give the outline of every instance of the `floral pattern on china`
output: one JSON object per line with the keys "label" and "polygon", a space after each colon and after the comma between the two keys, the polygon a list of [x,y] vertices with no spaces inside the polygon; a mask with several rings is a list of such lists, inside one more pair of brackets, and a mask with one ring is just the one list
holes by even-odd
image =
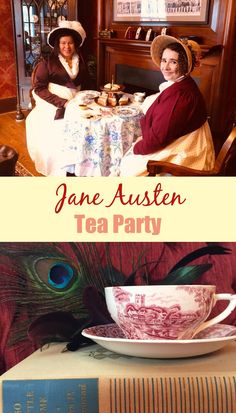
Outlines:
{"label": "floral pattern on china", "polygon": [[106,325],[99,325],[84,329],[82,335],[92,340],[96,343],[105,348],[116,353],[126,355],[126,356],[150,358],[171,359],[201,356],[207,354],[217,351],[236,339],[236,327],[231,325],[221,324],[217,324],[209,327],[196,335],[193,339],[187,340],[138,340],[126,338],[121,329],[115,324],[108,324]]}
{"label": "floral pattern on china", "polygon": [[114,114],[125,118],[137,116],[140,114],[141,114],[141,110],[138,108],[130,106],[122,107],[124,106],[118,106],[112,109],[112,110]]}
{"label": "floral pattern on china", "polygon": [[[115,290],[115,298],[118,308],[118,317],[120,327],[125,329],[127,338],[134,339],[143,338],[144,335],[151,339],[167,339],[176,340],[182,329],[194,329],[195,323],[197,324],[199,320],[199,315],[204,321],[205,313],[205,304],[211,300],[210,295],[210,291],[197,290],[190,286],[177,286],[179,290],[186,291],[186,294],[193,294],[196,305],[196,309],[193,311],[183,309],[180,304],[166,305],[165,306],[153,304],[148,306],[145,302],[145,293],[141,294],[134,294],[134,301],[131,301],[130,294],[118,287]],[[141,337],[138,336],[139,329],[141,332]],[[153,301],[155,301],[155,294],[153,294]]]}
{"label": "floral pattern on china", "polygon": [[[224,324],[218,324],[209,327],[203,331],[199,333],[191,340],[186,340],[193,342],[199,340],[224,338],[225,337],[236,337],[236,326]],[[125,339],[129,341],[125,336],[122,330],[115,324],[111,324],[101,325],[95,326],[84,329],[84,333],[88,333],[91,338],[96,337],[100,337],[116,339]],[[178,340],[177,342],[184,341],[182,340]],[[167,343],[173,343],[173,341]]]}
{"label": "floral pattern on china", "polygon": [[86,105],[90,103],[96,98],[100,95],[100,92],[93,90],[83,90],[78,92],[77,91],[75,98],[76,102],[80,105]]}

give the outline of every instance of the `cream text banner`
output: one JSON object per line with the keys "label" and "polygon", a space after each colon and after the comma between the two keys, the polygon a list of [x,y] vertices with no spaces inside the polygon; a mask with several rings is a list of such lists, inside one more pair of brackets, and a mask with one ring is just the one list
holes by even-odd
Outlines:
{"label": "cream text banner", "polygon": [[236,241],[236,178],[232,177],[223,178],[177,178],[171,177],[135,178],[26,178],[0,178],[1,192],[0,210],[1,214],[0,242],[15,241],[145,241]]}

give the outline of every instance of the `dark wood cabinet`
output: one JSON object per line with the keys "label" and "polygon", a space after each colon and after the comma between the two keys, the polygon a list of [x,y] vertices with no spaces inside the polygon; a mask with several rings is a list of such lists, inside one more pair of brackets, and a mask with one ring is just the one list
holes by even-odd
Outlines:
{"label": "dark wood cabinet", "polygon": [[50,49],[47,43],[47,36],[53,27],[57,26],[60,19],[77,20],[77,0],[44,0],[40,1],[34,0],[12,0],[12,9],[14,22],[16,59],[17,65],[18,91],[18,95],[19,104],[22,109],[27,109],[30,101],[29,96],[29,91],[31,87],[31,76],[34,65],[40,55],[49,53]]}

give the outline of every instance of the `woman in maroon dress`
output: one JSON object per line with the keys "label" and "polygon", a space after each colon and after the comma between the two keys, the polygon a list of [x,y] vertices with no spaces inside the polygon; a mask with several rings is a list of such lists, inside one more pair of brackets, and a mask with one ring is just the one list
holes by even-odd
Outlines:
{"label": "woman in maroon dress", "polygon": [[161,35],[154,39],[151,46],[151,54],[153,62],[159,67],[166,81],[159,86],[160,92],[146,98],[142,106],[144,115],[141,119],[142,136],[136,142],[121,162],[121,176],[137,176],[146,174],[146,165],[149,159],[156,160],[163,160],[199,169],[211,169],[214,163],[214,149],[210,129],[207,120],[207,114],[204,101],[196,83],[190,76],[195,64],[195,58],[190,48],[185,44],[171,36]]}

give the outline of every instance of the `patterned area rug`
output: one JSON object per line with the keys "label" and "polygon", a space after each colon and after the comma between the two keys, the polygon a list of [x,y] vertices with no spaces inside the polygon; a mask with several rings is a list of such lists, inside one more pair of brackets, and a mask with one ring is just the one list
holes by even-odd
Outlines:
{"label": "patterned area rug", "polygon": [[33,174],[30,172],[18,161],[15,168],[15,176],[23,177],[27,176],[31,176],[32,178]]}

